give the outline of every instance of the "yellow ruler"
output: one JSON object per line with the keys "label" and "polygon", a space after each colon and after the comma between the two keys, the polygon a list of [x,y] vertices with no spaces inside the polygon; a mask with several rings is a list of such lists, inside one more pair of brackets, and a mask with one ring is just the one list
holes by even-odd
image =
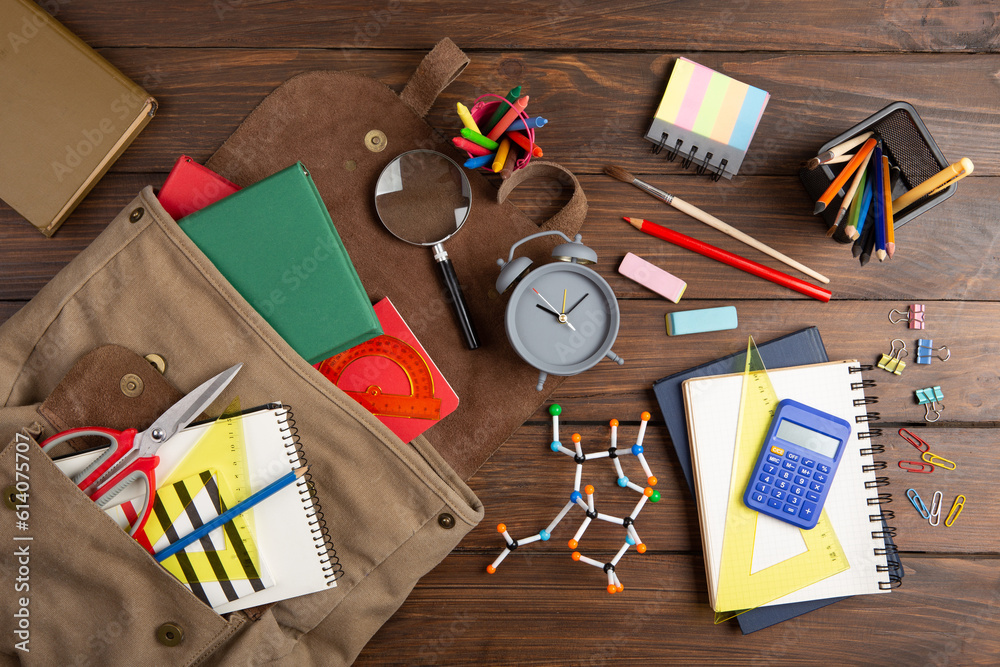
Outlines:
{"label": "yellow ruler", "polygon": [[715,609],[717,623],[770,602],[848,569],[849,564],[825,511],[821,515],[816,526],[810,530],[799,530],[806,550],[753,573],[753,559],[759,520],[776,521],[768,517],[760,518],[758,513],[744,505],[743,496],[779,400],[752,337],[749,341],[743,369],[744,374],[737,434]]}

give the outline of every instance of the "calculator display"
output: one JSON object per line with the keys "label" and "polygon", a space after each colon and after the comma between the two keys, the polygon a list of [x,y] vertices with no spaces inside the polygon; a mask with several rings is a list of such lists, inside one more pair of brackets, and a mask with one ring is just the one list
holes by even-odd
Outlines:
{"label": "calculator display", "polygon": [[778,438],[815,452],[831,459],[835,459],[840,440],[818,432],[785,419],[782,419],[779,425],[776,434]]}

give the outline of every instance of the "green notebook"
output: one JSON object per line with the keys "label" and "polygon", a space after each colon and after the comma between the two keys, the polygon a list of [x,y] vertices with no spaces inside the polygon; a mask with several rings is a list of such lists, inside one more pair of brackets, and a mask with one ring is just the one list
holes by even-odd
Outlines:
{"label": "green notebook", "polygon": [[310,174],[300,162],[184,218],[179,224],[182,229],[238,291],[294,350],[312,365],[329,357],[383,333],[371,304]]}

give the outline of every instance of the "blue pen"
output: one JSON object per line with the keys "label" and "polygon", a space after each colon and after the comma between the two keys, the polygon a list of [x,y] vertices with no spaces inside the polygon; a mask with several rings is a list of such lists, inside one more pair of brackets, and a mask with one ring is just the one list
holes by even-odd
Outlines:
{"label": "blue pen", "polygon": [[471,158],[464,162],[464,167],[470,169],[474,169],[490,165],[491,166],[497,154],[493,153],[492,154]]}
{"label": "blue pen", "polygon": [[[540,117],[530,117],[527,124],[527,125],[532,128],[538,129],[548,123],[547,119]],[[525,122],[519,118],[512,123],[508,128],[508,131],[526,130]]]}
{"label": "blue pen", "polygon": [[192,544],[251,508],[299,479],[307,471],[308,467],[300,467],[293,470],[223,513],[155,554],[154,557],[157,562],[161,562]]}

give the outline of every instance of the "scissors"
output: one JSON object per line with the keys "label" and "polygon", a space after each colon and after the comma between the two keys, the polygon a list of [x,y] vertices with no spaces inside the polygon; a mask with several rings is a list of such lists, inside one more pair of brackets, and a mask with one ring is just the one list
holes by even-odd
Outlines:
{"label": "scissors", "polygon": [[152,546],[140,531],[151,513],[155,496],[155,469],[159,461],[157,450],[179,431],[186,427],[214,401],[242,368],[242,364],[237,364],[202,384],[168,409],[147,429],[141,432],[133,428],[122,431],[99,427],[74,428],[55,435],[41,444],[42,450],[47,452],[60,443],[82,436],[99,436],[107,439],[111,446],[83,471],[71,480],[102,509],[114,506],[113,501],[124,489],[140,480],[145,484],[144,504],[129,532],[152,554]]}

